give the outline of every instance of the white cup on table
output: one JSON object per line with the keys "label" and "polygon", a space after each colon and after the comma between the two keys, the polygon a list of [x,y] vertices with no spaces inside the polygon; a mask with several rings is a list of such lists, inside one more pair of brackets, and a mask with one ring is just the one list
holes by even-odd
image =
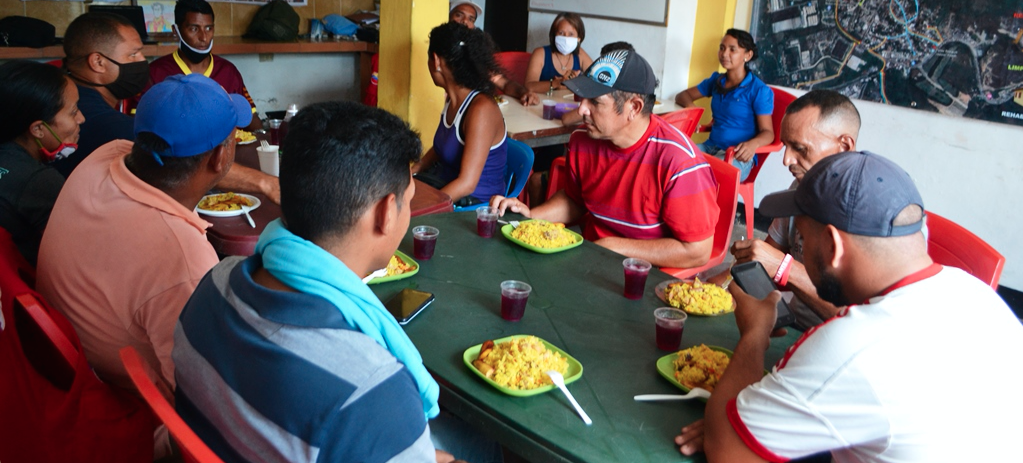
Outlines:
{"label": "white cup on table", "polygon": [[269,175],[279,176],[279,168],[280,162],[278,145],[268,145],[267,147],[257,146],[257,152],[261,171]]}

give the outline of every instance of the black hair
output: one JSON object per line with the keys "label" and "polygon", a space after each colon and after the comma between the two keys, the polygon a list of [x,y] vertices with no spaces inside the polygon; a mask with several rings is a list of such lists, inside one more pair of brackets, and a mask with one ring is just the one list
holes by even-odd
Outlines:
{"label": "black hair", "polygon": [[51,124],[58,113],[64,106],[64,93],[70,82],[59,68],[47,64],[24,60],[13,60],[0,66],[0,101],[4,101],[4,108],[0,113],[0,143],[6,143],[25,133],[33,122],[40,120]]}
{"label": "black hair", "polygon": [[186,20],[187,13],[198,13],[204,15],[209,15],[215,19],[215,15],[211,5],[205,0],[177,0],[174,10],[175,24],[179,26],[183,26]]}
{"label": "black hair", "polygon": [[[169,144],[161,137],[151,132],[140,132],[136,136],[131,152],[125,159],[125,164],[134,175],[146,183],[164,191],[172,190],[181,186],[191,178],[214,151],[212,150],[192,156],[182,157],[160,156],[163,165],[157,162],[153,154],[165,151],[169,148]],[[229,142],[230,137],[223,142]]]}
{"label": "black hair", "polygon": [[[749,61],[753,61],[759,56],[757,47],[753,37],[748,31],[732,28],[726,31],[725,36],[729,36],[735,38],[740,48],[752,52],[752,56]],[[714,93],[722,95],[729,93],[733,89],[725,89],[718,79],[715,83],[713,91]],[[746,72],[752,74],[749,66],[749,62],[744,62],[744,68]],[[754,74],[752,78],[758,78]]]}
{"label": "black hair", "polygon": [[847,97],[836,91],[824,89],[815,89],[801,96],[792,102],[786,109],[785,114],[788,115],[797,113],[809,107],[815,107],[819,109],[819,122],[835,117],[846,119],[848,123],[854,124],[857,131],[859,130],[861,121],[859,112],[851,100]]}
{"label": "black hair", "polygon": [[500,68],[494,58],[494,49],[492,41],[481,29],[470,29],[458,23],[448,22],[434,28],[430,33],[428,51],[431,55],[435,54],[444,60],[451,71],[454,79],[457,84],[463,87],[492,95],[495,87],[490,78],[493,74],[500,73]]}
{"label": "black hair", "polygon": [[88,12],[74,19],[66,29],[63,41],[64,53],[68,61],[84,58],[94,52],[104,52],[108,54],[123,40],[120,31],[122,26],[134,30],[132,23],[122,16],[114,14],[98,12]]}
{"label": "black hair", "polygon": [[614,90],[610,93],[615,105],[616,114],[623,114],[625,103],[634,96],[640,96],[643,100],[643,107],[641,111],[641,114],[648,116],[652,114],[653,108],[656,102],[656,94],[640,94],[618,90]]}
{"label": "black hair", "polygon": [[375,202],[391,194],[395,194],[400,208],[403,195],[411,180],[410,166],[421,158],[422,148],[418,134],[399,118],[383,110],[352,102],[320,102],[304,108],[290,120],[288,135],[283,142],[280,172],[281,207],[284,220],[291,232],[310,241],[331,237],[342,237],[351,231],[364,212]]}
{"label": "black hair", "polygon": [[627,42],[622,41],[618,41],[609,43],[603,46],[600,51],[600,55],[602,56],[609,53],[614,51],[625,50],[631,52],[635,52],[633,45]]}
{"label": "black hair", "polygon": [[575,13],[560,13],[555,18],[552,23],[549,33],[549,43],[551,47],[555,47],[555,39],[557,35],[557,29],[559,22],[566,21],[576,29],[578,36],[579,42],[572,54],[574,55],[578,55],[585,37],[585,28],[581,16]]}

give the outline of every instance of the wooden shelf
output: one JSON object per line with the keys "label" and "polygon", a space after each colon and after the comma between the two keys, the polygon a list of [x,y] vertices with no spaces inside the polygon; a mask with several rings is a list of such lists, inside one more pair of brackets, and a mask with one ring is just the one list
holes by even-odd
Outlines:
{"label": "wooden shelf", "polygon": [[[378,44],[366,42],[352,41],[311,41],[307,39],[301,39],[291,42],[270,42],[231,36],[215,37],[213,53],[219,55],[257,54],[264,53],[376,53],[378,49]],[[0,59],[56,59],[64,57],[63,46],[57,45],[41,48],[13,47],[0,47]],[[178,42],[174,41],[156,43],[143,46],[143,53],[150,59],[170,54],[178,48]]]}

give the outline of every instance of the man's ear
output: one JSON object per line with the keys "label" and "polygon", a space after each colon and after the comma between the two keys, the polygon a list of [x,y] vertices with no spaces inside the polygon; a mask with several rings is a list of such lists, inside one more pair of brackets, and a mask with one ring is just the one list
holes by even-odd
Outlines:
{"label": "man's ear", "polygon": [[629,100],[629,105],[632,111],[629,116],[631,120],[642,113],[643,108],[644,104],[644,98],[638,95],[637,95]]}
{"label": "man's ear", "polygon": [[396,195],[392,193],[377,201],[373,206],[374,220],[374,230],[383,235],[387,235],[393,232],[394,228],[398,226],[398,204]]}
{"label": "man's ear", "polygon": [[234,147],[222,144],[215,147],[207,162],[207,167],[210,172],[220,175],[227,172],[232,166],[234,158]]}
{"label": "man's ear", "polygon": [[99,52],[92,52],[87,56],[86,61],[87,65],[92,72],[102,74],[108,73],[108,64],[112,65],[112,63],[108,63],[108,60],[103,57]]}
{"label": "man's ear", "polygon": [[848,134],[843,134],[839,136],[839,142],[843,152],[856,151],[856,141],[854,137]]}
{"label": "man's ear", "polygon": [[829,243],[829,250],[831,253],[831,258],[829,263],[832,268],[838,268],[845,253],[843,238],[839,230],[831,224],[827,224],[825,227],[825,232],[828,236],[827,243]]}

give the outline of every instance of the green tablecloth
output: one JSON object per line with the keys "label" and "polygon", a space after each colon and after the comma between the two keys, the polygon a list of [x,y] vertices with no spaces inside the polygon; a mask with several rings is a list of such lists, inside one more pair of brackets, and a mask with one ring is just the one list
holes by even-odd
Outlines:
{"label": "green tablecloth", "polygon": [[[637,394],[682,392],[658,375],[654,362],[666,353],[655,348],[653,310],[664,305],[653,292],[654,285],[672,277],[656,270],[651,272],[643,299],[634,301],[622,297],[623,280],[622,256],[588,242],[573,250],[549,255],[537,254],[516,245],[499,234],[490,239],[478,238],[474,212],[413,217],[412,225],[433,225],[441,230],[433,259],[420,262],[420,273],[407,279],[374,286],[375,293],[385,301],[406,286],[435,293],[435,303],[404,327],[442,387],[441,405],[531,461],[621,461],[638,462],[703,461],[702,454],[695,459],[681,455],[671,441],[683,425],[703,417],[703,401],[636,403],[632,397]],[[586,426],[558,390],[532,397],[518,398],[503,394],[469,371],[462,361],[463,350],[484,341],[515,334],[532,334],[551,342],[579,360],[585,368],[582,378],[568,387],[593,420],[593,426]],[[681,344],[686,347],[702,343],[733,349],[739,337],[731,314],[717,317],[689,317]],[[500,282],[511,279],[525,281],[533,287],[523,320],[510,323],[500,318]],[[786,337],[773,340],[767,355],[768,370],[799,334],[792,332]],[[411,228],[398,249],[412,256]]]}

